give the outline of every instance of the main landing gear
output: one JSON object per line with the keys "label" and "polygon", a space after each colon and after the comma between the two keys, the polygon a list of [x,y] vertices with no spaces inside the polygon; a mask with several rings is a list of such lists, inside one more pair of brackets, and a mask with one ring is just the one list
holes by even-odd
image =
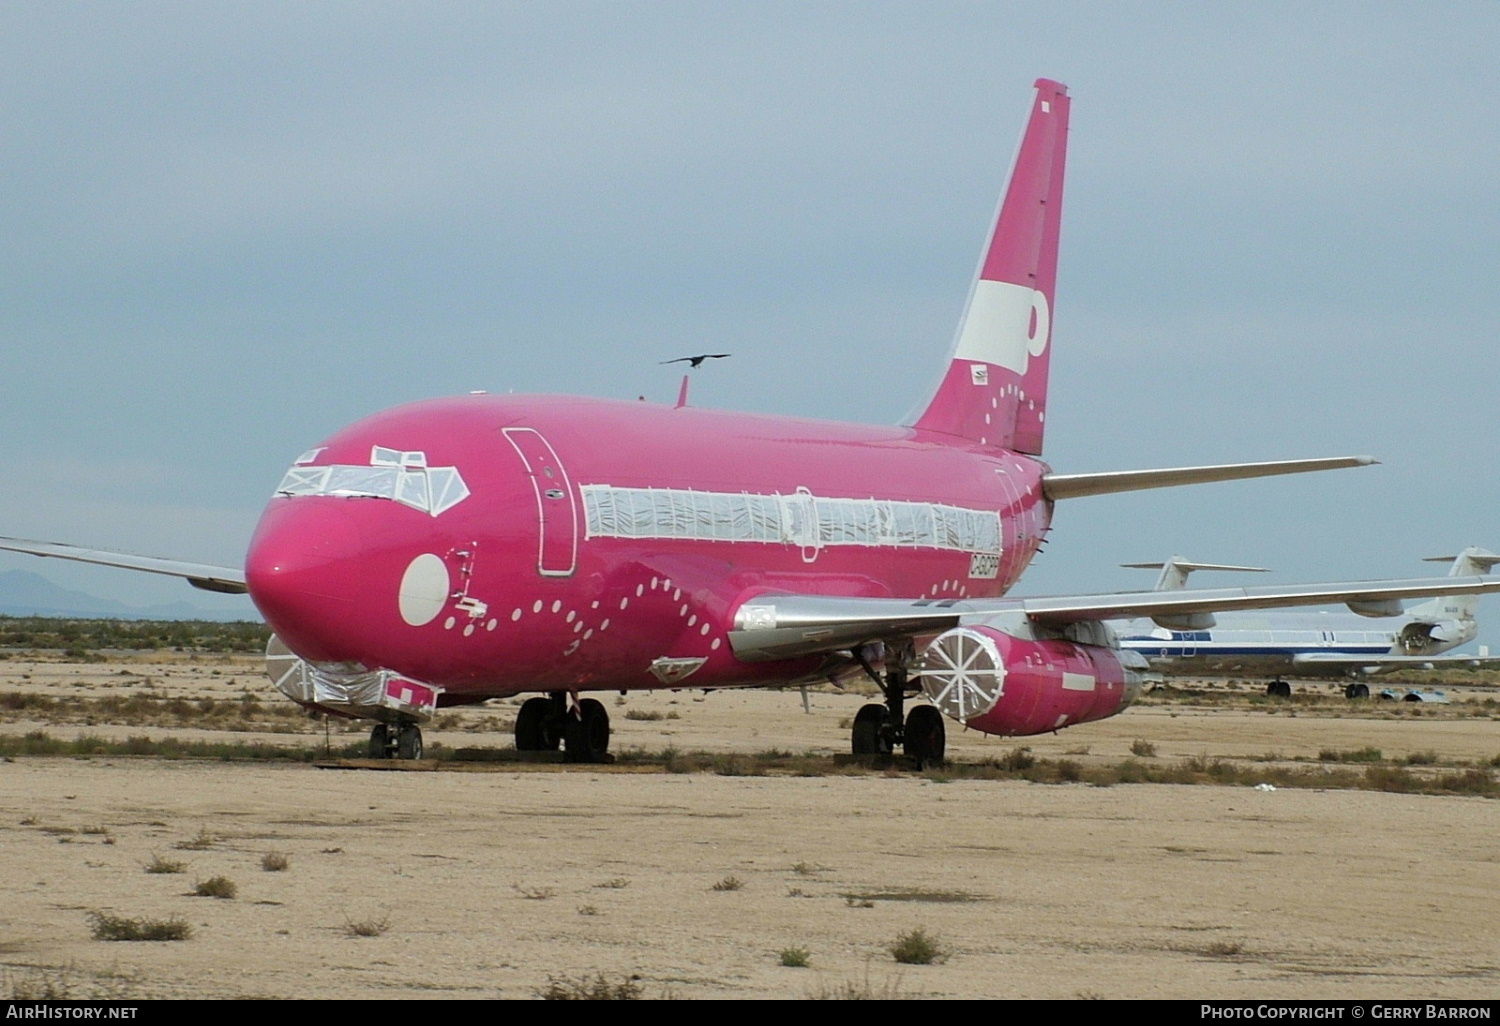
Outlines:
{"label": "main landing gear", "polygon": [[1370,698],[1370,692],[1369,687],[1366,683],[1358,682],[1353,682],[1346,685],[1344,692],[1346,698],[1351,700],[1366,699]]}
{"label": "main landing gear", "polygon": [[1277,698],[1290,698],[1292,693],[1290,683],[1278,679],[1268,683],[1266,689],[1266,693],[1268,697]]}
{"label": "main landing gear", "polygon": [[909,691],[915,695],[917,688],[904,669],[891,669],[883,677],[862,660],[865,670],[883,689],[886,704],[867,704],[859,710],[852,724],[852,754],[859,756],[892,755],[898,746],[921,769],[940,766],[944,763],[946,740],[944,720],[936,708],[925,704],[916,706],[903,718],[905,700]]}
{"label": "main landing gear", "polygon": [[569,710],[566,692],[552,692],[544,697],[539,696],[524,701],[518,713],[515,730],[515,743],[517,751],[528,752],[557,751],[561,744],[568,762],[597,763],[608,761],[610,726],[607,710],[599,700],[588,698],[579,700],[575,709]]}
{"label": "main landing gear", "polygon": [[393,724],[379,723],[372,729],[368,746],[368,758],[375,759],[421,760],[424,751],[421,729],[414,723],[401,723]]}

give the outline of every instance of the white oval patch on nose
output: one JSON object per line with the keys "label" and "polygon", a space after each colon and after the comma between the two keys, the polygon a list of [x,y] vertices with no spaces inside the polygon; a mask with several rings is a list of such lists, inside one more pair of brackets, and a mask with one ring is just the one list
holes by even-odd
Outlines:
{"label": "white oval patch on nose", "polygon": [[400,584],[398,597],[401,616],[410,626],[421,626],[430,622],[440,613],[446,602],[450,588],[450,580],[447,566],[441,557],[430,553],[417,556],[407,567]]}

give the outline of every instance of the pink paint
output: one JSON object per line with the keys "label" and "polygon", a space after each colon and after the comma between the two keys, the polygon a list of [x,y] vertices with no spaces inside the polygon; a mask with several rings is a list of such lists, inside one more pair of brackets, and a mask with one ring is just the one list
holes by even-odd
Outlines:
{"label": "pink paint", "polygon": [[1138,685],[1128,677],[1116,655],[1107,649],[1053,640],[1036,641],[1019,639],[991,627],[979,626],[972,629],[992,639],[1003,661],[1000,697],[992,709],[967,721],[969,727],[988,733],[1009,736],[1036,734],[1112,716],[1127,707],[1138,694]]}
{"label": "pink paint", "polygon": [[[784,684],[820,672],[825,656],[763,662],[738,660],[727,638],[741,605],[768,594],[947,599],[1001,596],[1029,565],[1051,521],[1051,502],[1042,495],[1041,452],[1069,101],[1064,86],[1042,79],[944,383],[913,426],[879,427],[575,397],[473,395],[409,404],[374,415],[322,440],[307,474],[330,468],[319,493],[279,495],[265,509],[246,558],[250,596],[283,642],[305,661],[343,671],[385,670],[402,676],[391,686],[440,688],[439,705],[524,693],[657,688],[667,682],[708,687]],[[1110,714],[1123,681],[1119,666],[1075,646],[1029,643],[1025,652],[1095,676],[1110,698],[1055,689],[1050,670],[1016,669],[1002,705],[969,725],[1011,734]],[[455,467],[468,495],[439,509],[440,473]]]}
{"label": "pink paint", "polygon": [[[983,311],[985,282],[1002,283],[1037,292],[1043,297],[1023,328],[1033,340],[1024,371],[1006,367],[978,356],[967,360],[959,343],[939,388],[915,424],[919,429],[942,433],[1032,455],[1041,455],[1050,352],[1051,325],[1048,313],[1055,308],[1055,290],[1070,100],[1062,84],[1039,78],[1033,106],[980,268],[959,339]],[[976,381],[975,365],[984,365],[983,382]]]}

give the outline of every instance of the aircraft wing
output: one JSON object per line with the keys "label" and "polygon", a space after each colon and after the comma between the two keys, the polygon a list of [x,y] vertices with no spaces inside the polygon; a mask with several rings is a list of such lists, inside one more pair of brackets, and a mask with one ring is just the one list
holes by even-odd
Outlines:
{"label": "aircraft wing", "polygon": [[1000,614],[1019,614],[1039,623],[1061,625],[1086,621],[1145,617],[1178,618],[1194,614],[1344,603],[1366,615],[1399,615],[1401,600],[1456,594],[1481,594],[1500,591],[1500,578],[1471,576],[1303,585],[1110,593],[1094,595],[984,599],[918,599],[850,598],[804,595],[763,595],[748,601],[738,609],[729,638],[736,657],[749,661],[784,659],[850,648],[867,642],[939,632],[966,622],[979,622]]}
{"label": "aircraft wing", "polygon": [[0,537],[0,550],[13,551],[43,557],[51,557],[179,577],[199,589],[240,595],[248,591],[243,569],[187,562],[32,540]]}
{"label": "aircraft wing", "polygon": [[1324,668],[1343,668],[1351,670],[1367,669],[1371,672],[1402,669],[1476,668],[1500,666],[1500,656],[1483,656],[1455,654],[1428,656],[1391,656],[1363,657],[1333,653],[1305,653],[1293,656],[1293,667]]}

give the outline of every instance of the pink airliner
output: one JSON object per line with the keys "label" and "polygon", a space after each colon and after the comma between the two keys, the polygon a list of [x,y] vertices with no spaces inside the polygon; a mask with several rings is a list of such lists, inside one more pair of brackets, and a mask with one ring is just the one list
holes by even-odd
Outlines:
{"label": "pink airliner", "polygon": [[943,760],[946,718],[994,735],[1027,735],[1115,715],[1137,696],[1143,657],[1120,648],[1105,619],[1148,617],[1178,630],[1211,626],[1213,611],[1344,602],[1368,616],[1400,613],[1400,599],[1500,590],[1500,581],[1480,576],[1268,588],[1157,591],[1033,599],[1005,598],[1046,537],[1056,502],[1086,495],[1370,464],[1357,457],[1090,474],[1054,474],[1042,460],[1070,99],[1061,83],[1039,79],[1019,151],[939,385],[914,422],[896,427],[869,426],[580,397],[473,394],[397,407],[353,424],[306,451],[288,470],[260,520],[242,570],[6,538],[0,548],[181,576],[201,588],[248,593],[274,631],[267,667],[279,690],[306,707],[373,720],[372,757],[421,757],[421,725],[437,708],[526,694],[515,730],[519,750],[564,750],[575,761],[607,759],[608,713],[590,692],[790,685],[867,675],[886,697],[861,709],[851,729],[855,754],[904,753],[922,765]]}

